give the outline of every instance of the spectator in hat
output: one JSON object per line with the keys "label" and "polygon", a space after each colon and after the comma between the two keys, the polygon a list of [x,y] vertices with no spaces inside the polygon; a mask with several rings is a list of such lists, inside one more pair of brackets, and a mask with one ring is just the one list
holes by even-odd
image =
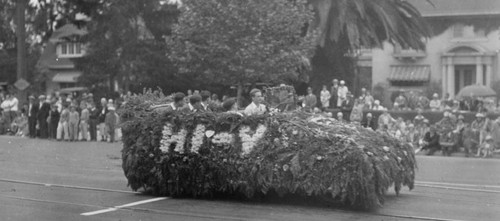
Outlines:
{"label": "spectator in hat", "polygon": [[423,110],[427,109],[429,106],[429,99],[425,96],[424,95],[421,91],[420,94],[417,99],[416,102],[416,108],[419,108]]}
{"label": "spectator in hat", "polygon": [[87,106],[83,108],[81,112],[80,123],[80,128],[82,139],[82,141],[86,141],[89,139],[88,136],[90,116],[90,111],[88,110],[92,107],[91,106],[90,104],[87,104]]}
{"label": "spectator in hat", "polygon": [[430,101],[429,106],[432,111],[439,111],[441,107],[441,101],[439,100],[439,96],[436,92],[435,94],[434,92],[432,100]]}
{"label": "spectator in hat", "polygon": [[365,105],[365,109],[372,109],[372,108],[374,101],[375,101],[373,96],[372,96],[370,91],[368,90],[367,89],[366,94],[364,98]]}
{"label": "spectator in hat", "polygon": [[407,127],[407,131],[405,135],[404,141],[411,144],[414,148],[416,146],[419,138],[418,132],[416,129],[414,124],[410,123]]}
{"label": "spectator in hat", "polygon": [[32,95],[30,95],[29,98],[27,114],[28,118],[28,130],[29,135],[31,138],[35,138],[36,136],[36,129],[38,112],[39,108],[39,104],[35,102],[35,97]]}
{"label": "spectator in hat", "polygon": [[51,109],[49,113],[49,118],[50,120],[48,121],[49,139],[57,139],[57,129],[59,124],[60,118],[60,114],[58,110],[58,108],[54,102],[52,105],[51,103]]}
{"label": "spectator in hat", "polygon": [[115,113],[115,108],[116,107],[112,106],[110,108],[109,106],[109,111],[106,115],[105,122],[107,129],[109,132],[109,142],[111,142],[111,143],[115,141],[115,131],[118,121],[117,115]]}
{"label": "spectator in hat", "polygon": [[386,108],[385,108],[381,105],[379,100],[375,100],[372,107],[372,110],[386,110]]}
{"label": "spectator in hat", "polygon": [[349,91],[347,85],[346,87],[345,82],[346,81],[342,80],[340,81],[340,85],[337,92],[338,98],[337,103],[337,107],[341,107],[343,103],[347,98],[347,95]]}
{"label": "spectator in hat", "polygon": [[325,85],[323,85],[323,87],[320,93],[320,101],[322,105],[323,110],[324,110],[330,107],[330,103],[331,95],[329,91],[327,90],[327,86]]}
{"label": "spectator in hat", "polygon": [[338,112],[337,113],[337,120],[341,122],[345,122],[343,115],[344,114],[340,111]]}
{"label": "spectator in hat", "polygon": [[428,150],[427,154],[425,155],[433,155],[436,151],[441,150],[441,146],[439,142],[440,141],[440,137],[435,126],[431,126],[429,132],[426,133],[423,140],[424,140],[424,144],[422,150]]}
{"label": "spectator in hat", "polygon": [[397,110],[402,110],[406,107],[407,103],[407,99],[403,96],[403,92],[399,92],[401,93],[396,98],[394,104],[394,109]]}
{"label": "spectator in hat", "polygon": [[252,89],[250,92],[251,97],[252,99],[252,103],[247,106],[244,111],[245,114],[248,115],[257,115],[264,114],[267,110],[265,105],[261,103],[263,102],[262,92],[258,89]]}
{"label": "spectator in hat", "polygon": [[307,90],[307,95],[304,99],[304,109],[307,113],[308,112],[312,113],[314,108],[316,107],[317,103],[317,99],[316,95],[313,94],[313,91],[311,87],[308,87]]}
{"label": "spectator in hat", "polygon": [[77,141],[78,139],[78,128],[80,119],[80,115],[79,114],[76,110],[76,106],[75,105],[71,105],[70,108],[68,128],[69,126],[69,140],[72,141]]}
{"label": "spectator in hat", "polygon": [[374,131],[377,130],[377,123],[374,118],[373,119],[372,113],[368,113],[366,114],[366,118],[361,124],[362,126],[366,128],[370,128]]}
{"label": "spectator in hat", "polygon": [[50,109],[50,105],[48,101],[47,103],[46,96],[42,95],[39,96],[40,109],[39,109],[37,118],[39,131],[40,133],[40,138],[44,139],[48,138],[48,126],[47,119],[49,116]]}
{"label": "spectator in hat", "polygon": [[500,116],[499,116],[492,122],[491,123],[491,134],[494,141],[495,147],[496,148],[500,148]]}
{"label": "spectator in hat", "polygon": [[15,133],[16,136],[27,136],[28,132],[28,120],[26,114],[26,110],[24,107],[21,111],[21,112],[14,120],[11,125],[11,131]]}
{"label": "spectator in hat", "polygon": [[354,103],[351,108],[350,121],[351,122],[355,122],[359,124],[361,124],[361,122],[363,119],[363,115],[364,101],[363,103],[361,96],[360,98],[355,100]]}
{"label": "spectator in hat", "polygon": [[105,118],[108,112],[108,107],[106,98],[101,98],[101,105],[99,108],[99,118],[98,116],[99,124],[99,132],[101,139],[101,141],[105,142],[107,139],[107,133],[105,123]]}
{"label": "spectator in hat", "polygon": [[492,155],[494,148],[494,142],[492,136],[488,135],[485,138],[485,142],[484,142],[479,146],[478,151],[476,155],[478,157],[482,155],[483,158],[489,157]]}
{"label": "spectator in hat", "polygon": [[471,127],[473,131],[479,138],[479,144],[482,144],[484,141],[484,139],[486,136],[490,131],[490,127],[488,119],[487,119],[485,114],[481,113],[477,113],[476,115],[476,119],[472,122]]}
{"label": "spectator in hat", "polygon": [[89,128],[90,140],[93,141],[97,141],[97,127],[99,123],[99,116],[100,112],[99,110],[93,102],[89,103],[90,107],[89,112]]}
{"label": "spectator in hat", "polygon": [[69,132],[69,120],[70,112],[68,107],[68,103],[64,102],[62,105],[63,107],[61,112],[58,126],[57,131],[57,140],[61,141],[62,140],[67,141],[70,139]]}
{"label": "spectator in hat", "polygon": [[381,127],[384,125],[387,125],[387,128],[390,129],[395,122],[396,124],[396,120],[389,114],[387,110],[384,110],[382,114],[379,116],[378,121],[378,126]]}
{"label": "spectator in hat", "polygon": [[413,122],[417,127],[423,123],[426,119],[423,115],[423,113],[422,109],[417,109],[417,114],[414,118]]}
{"label": "spectator in hat", "polygon": [[331,98],[330,99],[330,104],[332,107],[333,108],[338,108],[338,104],[337,106],[338,100],[338,91],[339,87],[337,78],[332,80],[332,85],[330,91]]}
{"label": "spectator in hat", "polygon": [[345,100],[344,98],[341,105],[342,109],[349,110],[351,110],[352,109],[354,105],[354,101],[352,93],[349,90],[346,95]]}

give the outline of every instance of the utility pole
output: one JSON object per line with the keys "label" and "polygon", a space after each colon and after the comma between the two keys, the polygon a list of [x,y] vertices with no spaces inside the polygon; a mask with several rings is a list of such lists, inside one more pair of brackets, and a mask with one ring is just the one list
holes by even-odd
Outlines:
{"label": "utility pole", "polygon": [[17,95],[19,102],[19,106],[27,102],[27,93],[26,89],[29,85],[26,80],[27,76],[26,69],[27,62],[26,61],[26,43],[25,41],[26,37],[25,22],[25,18],[26,0],[16,0],[16,24],[17,46],[17,81],[14,85],[19,89]]}

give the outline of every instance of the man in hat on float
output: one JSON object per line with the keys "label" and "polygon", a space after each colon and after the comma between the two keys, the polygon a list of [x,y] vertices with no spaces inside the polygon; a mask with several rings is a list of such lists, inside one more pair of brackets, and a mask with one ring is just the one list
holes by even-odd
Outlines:
{"label": "man in hat on float", "polygon": [[251,97],[252,99],[252,103],[247,106],[244,111],[245,114],[248,115],[257,115],[264,114],[267,110],[266,106],[263,103],[263,98],[261,90],[257,89],[252,89],[250,92]]}

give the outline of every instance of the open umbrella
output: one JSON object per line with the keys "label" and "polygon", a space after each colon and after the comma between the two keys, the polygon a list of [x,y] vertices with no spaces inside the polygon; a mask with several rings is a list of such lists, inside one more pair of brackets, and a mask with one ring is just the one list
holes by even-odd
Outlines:
{"label": "open umbrella", "polygon": [[460,90],[458,94],[457,93],[457,98],[468,97],[473,97],[471,96],[480,97],[488,97],[495,96],[497,95],[495,91],[489,87],[482,85],[469,85]]}

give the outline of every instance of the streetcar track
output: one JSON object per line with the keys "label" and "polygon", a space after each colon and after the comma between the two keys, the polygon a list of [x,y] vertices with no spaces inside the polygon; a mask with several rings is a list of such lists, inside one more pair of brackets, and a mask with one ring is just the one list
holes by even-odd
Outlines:
{"label": "streetcar track", "polygon": [[72,185],[56,184],[41,183],[39,182],[25,181],[9,179],[1,179],[0,177],[0,182],[9,183],[13,183],[31,185],[49,187],[54,187],[70,189],[89,190],[93,191],[106,192],[122,193],[138,195],[143,194],[139,192],[128,191],[122,190],[118,190],[102,188],[91,187],[79,186]]}
{"label": "streetcar track", "polygon": [[[259,219],[244,217],[240,217],[221,215],[208,214],[188,212],[183,212],[168,210],[162,210],[145,208],[137,207],[129,207],[117,208],[114,206],[97,205],[91,204],[77,203],[57,201],[14,196],[10,195],[0,194],[0,197],[17,200],[34,202],[41,203],[45,203],[61,205],[69,205],[81,207],[85,207],[102,209],[111,208],[116,208],[117,211],[126,211],[147,213],[152,214],[167,215],[171,215],[184,217],[188,217],[205,218],[217,220],[252,220],[256,221],[265,220],[269,219]],[[442,221],[461,221],[461,220],[441,218],[437,217],[428,217],[405,215],[397,214],[377,213],[369,214],[371,213],[359,214],[362,215],[369,215],[386,217],[397,218],[401,218],[419,220]],[[330,212],[338,212],[346,214],[352,214],[352,211],[344,210],[333,210]]]}
{"label": "streetcar track", "polygon": [[[247,220],[247,219],[238,217],[224,216],[205,214],[197,214],[165,210],[160,210],[137,207],[131,207],[129,208],[120,208],[117,210],[125,210],[149,213],[169,215],[203,218],[219,220]],[[71,189],[87,190],[91,191],[108,192],[140,195],[141,193],[137,192],[100,188],[80,186],[57,184],[52,184],[36,182],[7,179],[0,179],[0,182],[8,183],[12,183],[48,187],[53,187]],[[113,206],[103,206],[99,205],[75,203],[55,201],[22,197],[0,194],[3,197],[13,199],[30,201],[44,203],[49,203],[65,205],[70,205],[97,208],[113,208]],[[396,214],[374,213],[373,215],[396,218],[400,218],[420,220],[447,221],[457,221],[459,220],[432,217],[425,217],[405,215]],[[440,185],[434,185],[416,184],[416,186],[430,187],[431,188],[458,190],[468,192],[475,192],[498,193],[499,191],[486,190],[482,189],[459,188]],[[487,203],[474,201],[446,198],[441,198],[439,199],[454,200],[469,203],[479,204],[500,205],[495,203]],[[412,195],[415,196],[425,198],[440,198],[428,195],[423,195]],[[335,210],[333,211],[348,213],[352,213],[350,210]],[[417,192],[420,194],[425,192]]]}

